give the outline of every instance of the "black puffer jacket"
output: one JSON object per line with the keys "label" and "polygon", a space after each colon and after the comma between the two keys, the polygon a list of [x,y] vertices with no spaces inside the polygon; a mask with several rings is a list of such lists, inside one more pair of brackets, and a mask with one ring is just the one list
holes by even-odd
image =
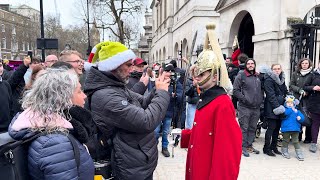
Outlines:
{"label": "black puffer jacket", "polygon": [[273,112],[274,109],[279,107],[279,106],[284,104],[285,100],[285,97],[288,91],[286,86],[285,84],[285,80],[284,73],[281,73],[279,77],[271,71],[265,74],[264,81],[264,88],[266,95],[264,107],[264,111],[265,117],[273,119],[278,119],[282,118],[278,115],[275,115]]}
{"label": "black puffer jacket", "polygon": [[231,80],[232,84],[233,84],[236,77],[239,71],[239,69],[236,65],[232,64],[229,64],[227,68],[228,72],[229,79]]}
{"label": "black puffer jacket", "polygon": [[141,78],[143,73],[136,72],[132,72],[134,73],[131,73],[128,84],[125,86],[132,91],[142,95],[146,92],[147,86],[145,86],[143,82],[140,81],[140,77]]}
{"label": "black puffer jacket", "polygon": [[7,81],[0,82],[0,104],[1,102],[0,109],[0,132],[4,132],[8,130],[8,127],[12,119],[16,114],[17,113],[21,111],[21,105],[19,102],[23,90],[24,84],[23,76],[28,68],[28,67],[23,64],[19,66],[19,67],[10,77]]}
{"label": "black puffer jacket", "polygon": [[313,89],[316,85],[320,86],[320,70],[318,69],[317,69],[308,77],[305,83],[304,90],[309,94],[307,102],[307,108],[311,113],[315,113],[320,114],[320,91],[314,91]]}
{"label": "black puffer jacket", "polygon": [[310,72],[305,75],[303,75],[299,72],[294,72],[292,75],[290,83],[290,91],[292,91],[295,98],[298,99],[299,99],[300,95],[299,91],[302,90],[303,90],[304,84],[305,86],[306,79],[310,76],[312,76],[312,73]]}
{"label": "black puffer jacket", "polygon": [[94,121],[102,132],[110,132],[110,128],[114,127],[116,130],[113,139],[113,143],[112,164],[115,175],[117,179],[126,180],[142,180],[152,175],[156,167],[158,158],[157,142],[156,141],[154,131],[166,114],[170,99],[169,93],[163,90],[158,90],[154,91],[145,97],[131,91],[126,88],[124,83],[120,82],[109,72],[102,72],[92,67],[89,72],[85,84],[85,91],[91,98],[91,109]]}

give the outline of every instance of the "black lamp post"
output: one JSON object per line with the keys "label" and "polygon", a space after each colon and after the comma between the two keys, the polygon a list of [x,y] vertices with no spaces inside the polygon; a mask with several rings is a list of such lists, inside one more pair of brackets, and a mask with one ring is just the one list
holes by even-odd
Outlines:
{"label": "black lamp post", "polygon": [[41,33],[41,39],[43,44],[42,45],[41,52],[42,50],[42,61],[46,60],[45,59],[45,49],[44,42],[45,44],[44,40],[45,42],[44,37],[44,27],[43,12],[43,2],[44,1],[40,0],[40,17]]}
{"label": "black lamp post", "polygon": [[180,54],[181,66],[182,69],[182,56],[183,58],[182,52],[183,54],[182,47],[183,49],[182,45],[183,47],[182,42],[181,40],[181,49]]}
{"label": "black lamp post", "polygon": [[94,23],[90,23],[89,20],[90,19],[89,16],[89,0],[87,0],[87,22],[86,20],[87,25],[87,29],[88,33],[87,31],[88,35],[88,44],[87,55],[89,55],[91,53],[92,47],[90,43],[90,26],[89,25]]}
{"label": "black lamp post", "polygon": [[100,25],[102,26],[96,26],[96,28],[101,28],[103,32],[102,42],[103,40],[104,42],[104,30],[108,28],[107,26],[106,28],[104,24]]}

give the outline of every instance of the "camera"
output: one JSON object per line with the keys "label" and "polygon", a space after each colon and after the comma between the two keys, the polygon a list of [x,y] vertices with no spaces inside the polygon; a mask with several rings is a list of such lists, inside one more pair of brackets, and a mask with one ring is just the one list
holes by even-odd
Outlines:
{"label": "camera", "polygon": [[159,70],[154,70],[155,79],[156,78],[160,77],[159,76]]}
{"label": "camera", "polygon": [[174,71],[170,71],[170,85],[173,86],[174,86],[177,80],[177,75]]}

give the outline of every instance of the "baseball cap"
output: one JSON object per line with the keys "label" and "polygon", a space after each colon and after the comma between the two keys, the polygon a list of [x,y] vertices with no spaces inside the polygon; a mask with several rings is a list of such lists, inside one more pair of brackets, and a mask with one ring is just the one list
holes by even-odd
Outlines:
{"label": "baseball cap", "polygon": [[133,64],[136,65],[141,65],[139,64],[147,65],[147,61],[146,63],[143,59],[139,58],[135,58],[133,61]]}
{"label": "baseball cap", "polygon": [[169,71],[174,72],[175,70],[174,66],[173,65],[169,63],[170,64],[166,64],[164,70],[164,71],[169,72]]}

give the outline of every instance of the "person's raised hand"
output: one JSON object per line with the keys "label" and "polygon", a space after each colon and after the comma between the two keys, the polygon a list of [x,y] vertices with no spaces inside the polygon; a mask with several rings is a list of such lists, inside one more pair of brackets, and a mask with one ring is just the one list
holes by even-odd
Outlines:
{"label": "person's raised hand", "polygon": [[29,67],[30,63],[31,65],[31,60],[30,56],[26,56],[23,61],[24,65],[27,67]]}
{"label": "person's raised hand", "polygon": [[170,83],[170,78],[166,78],[166,73],[162,73],[159,77],[159,78],[156,79],[155,84],[157,90],[163,90],[168,91],[168,90]]}
{"label": "person's raised hand", "polygon": [[150,77],[147,73],[143,73],[142,77],[140,78],[140,82],[143,82],[145,86],[147,86],[149,82],[149,77]]}

